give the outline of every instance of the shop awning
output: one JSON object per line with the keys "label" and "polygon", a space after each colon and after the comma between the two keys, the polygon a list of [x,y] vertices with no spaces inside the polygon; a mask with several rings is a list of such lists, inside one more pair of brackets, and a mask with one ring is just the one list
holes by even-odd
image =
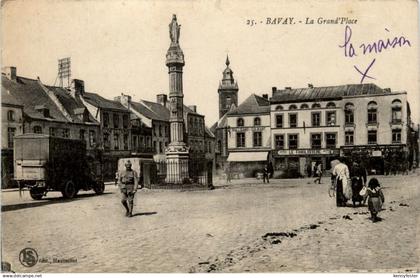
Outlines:
{"label": "shop awning", "polygon": [[266,161],[267,159],[268,152],[231,152],[228,157],[227,161],[232,162],[241,162],[260,161]]}

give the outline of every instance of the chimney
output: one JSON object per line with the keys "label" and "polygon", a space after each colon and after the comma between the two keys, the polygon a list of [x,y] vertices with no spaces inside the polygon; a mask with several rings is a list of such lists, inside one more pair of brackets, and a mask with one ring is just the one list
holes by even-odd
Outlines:
{"label": "chimney", "polygon": [[16,72],[17,73],[16,67],[12,66],[8,67],[5,67],[3,70],[6,75],[6,77],[10,80],[16,81],[17,76]]}
{"label": "chimney", "polygon": [[115,97],[114,100],[119,101],[122,105],[128,109],[130,109],[131,105],[131,103],[132,97],[129,95],[128,94],[126,95],[122,93],[121,92],[121,96]]}
{"label": "chimney", "polygon": [[313,84],[309,83],[308,84],[308,88],[313,88],[314,87]]}
{"label": "chimney", "polygon": [[262,97],[268,100],[268,94],[262,94]]}
{"label": "chimney", "polygon": [[157,97],[157,103],[158,103],[164,106],[165,107],[167,107],[168,103],[167,102],[167,95],[165,94],[158,94]]}
{"label": "chimney", "polygon": [[277,89],[276,87],[272,87],[272,94],[274,95],[276,93]]}
{"label": "chimney", "polygon": [[194,112],[196,113],[197,111],[197,106],[195,105],[191,105],[187,107],[189,108]]}
{"label": "chimney", "polygon": [[291,90],[293,88],[289,87],[285,87],[285,90]]}
{"label": "chimney", "polygon": [[82,80],[77,79],[73,79],[71,84],[71,88],[70,93],[73,98],[74,98],[77,96],[83,95],[85,91],[84,86],[84,81]]}

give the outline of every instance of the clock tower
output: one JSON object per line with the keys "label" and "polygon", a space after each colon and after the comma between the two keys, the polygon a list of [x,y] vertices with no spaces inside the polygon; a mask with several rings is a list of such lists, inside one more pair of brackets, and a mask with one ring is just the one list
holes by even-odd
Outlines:
{"label": "clock tower", "polygon": [[227,55],[226,62],[226,68],[223,72],[223,77],[219,85],[218,91],[219,97],[219,118],[221,118],[224,114],[228,112],[233,103],[237,108],[238,104],[238,85],[233,76],[233,72],[229,66],[230,64],[229,58]]}

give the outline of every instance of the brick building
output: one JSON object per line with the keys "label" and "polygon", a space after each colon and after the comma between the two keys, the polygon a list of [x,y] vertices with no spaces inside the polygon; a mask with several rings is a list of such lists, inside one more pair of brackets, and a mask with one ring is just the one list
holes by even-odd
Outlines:
{"label": "brick building", "polygon": [[[15,67],[4,68],[5,73],[2,73],[2,114],[6,114],[7,121],[2,120],[2,132],[8,136],[7,141],[7,150],[11,154],[12,140],[14,135],[26,133],[32,133],[47,134],[59,137],[75,139],[82,139],[86,140],[88,153],[94,155],[97,145],[99,130],[99,123],[90,115],[82,102],[71,97],[72,92],[61,88],[44,85],[39,79],[33,79],[17,76]],[[13,157],[10,155],[2,157],[6,166],[8,176],[12,175],[13,165]],[[1,149],[5,149],[3,144]]]}

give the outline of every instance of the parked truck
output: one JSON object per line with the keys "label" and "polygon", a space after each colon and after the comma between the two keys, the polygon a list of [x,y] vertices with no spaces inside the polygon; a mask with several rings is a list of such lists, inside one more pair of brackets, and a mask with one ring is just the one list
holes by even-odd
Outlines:
{"label": "parked truck", "polygon": [[72,198],[76,196],[79,190],[93,190],[97,194],[102,194],[104,191],[104,184],[102,176],[102,169],[100,161],[96,158],[91,156],[87,156],[85,141],[64,138],[60,138],[42,134],[25,134],[14,137],[14,178],[18,183],[20,188],[28,187],[32,198],[38,201],[50,191],[60,191],[65,198]]}

